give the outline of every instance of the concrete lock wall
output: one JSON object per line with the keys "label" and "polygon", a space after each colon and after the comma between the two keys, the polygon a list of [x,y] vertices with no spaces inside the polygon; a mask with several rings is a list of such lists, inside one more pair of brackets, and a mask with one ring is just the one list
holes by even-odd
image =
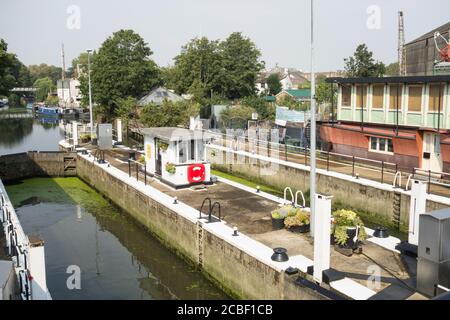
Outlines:
{"label": "concrete lock wall", "polygon": [[[395,220],[400,220],[400,230],[406,232],[409,220],[410,196],[395,190],[386,190],[356,182],[338,178],[339,177],[317,173],[317,193],[333,195],[332,203],[336,206],[354,210],[374,222],[390,226],[396,226]],[[236,175],[282,190],[287,187],[305,192],[309,190],[309,170],[303,170],[299,168],[279,163],[274,166],[266,161],[262,161],[255,156],[234,155],[234,160],[223,150],[214,149],[214,155],[210,155],[212,148],[208,148],[207,159],[213,164],[213,168]],[[447,207],[443,204],[427,200],[427,212]],[[219,159],[227,159],[226,164],[214,164]]]}
{"label": "concrete lock wall", "polygon": [[[282,272],[277,271],[222,239],[203,229],[203,271],[207,276],[231,295],[238,298],[259,299],[325,299],[322,295],[311,289],[298,286]],[[198,225],[179,215],[161,204],[105,171],[82,158],[78,156],[77,163],[77,170],[78,176],[124,210],[149,231],[158,237],[162,243],[192,263],[197,263],[199,251],[197,240]]]}
{"label": "concrete lock wall", "polygon": [[76,153],[58,152],[28,152],[24,153],[20,153],[0,156],[0,178],[5,182],[40,176],[56,176],[60,177],[67,176],[76,176]]}

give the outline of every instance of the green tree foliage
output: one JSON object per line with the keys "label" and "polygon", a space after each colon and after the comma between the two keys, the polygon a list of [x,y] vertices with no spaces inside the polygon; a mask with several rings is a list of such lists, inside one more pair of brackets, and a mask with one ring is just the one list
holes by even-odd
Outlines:
{"label": "green tree foliage", "polygon": [[8,103],[9,107],[16,108],[14,107],[19,107],[21,106],[20,102],[20,98],[18,94],[13,93],[8,96]]}
{"label": "green tree foliage", "polygon": [[234,119],[237,120],[242,120],[246,121],[251,119],[252,117],[252,113],[256,112],[256,110],[249,106],[239,105],[237,106],[229,107],[225,109],[221,112],[221,117],[223,121],[228,122],[229,122]]}
{"label": "green tree foliage", "polygon": [[162,127],[167,126],[171,127],[182,126],[187,126],[189,122],[190,117],[198,115],[200,108],[200,104],[189,101],[182,101],[174,102],[165,100],[162,105],[150,104],[144,107],[141,114],[140,119],[145,126],[152,127]]}
{"label": "green tree foliage", "polygon": [[260,61],[261,53],[254,43],[249,38],[245,37],[239,32],[234,32],[225,40],[220,43],[220,49],[223,62],[223,66],[226,71],[224,85],[224,94],[231,99],[236,99],[255,94],[255,83],[257,75],[264,66],[264,63]]}
{"label": "green tree foliage", "polygon": [[210,94],[211,90],[215,92],[221,92],[221,79],[224,77],[225,71],[222,66],[220,53],[218,47],[218,41],[210,41],[205,37],[193,39],[182,48],[181,53],[174,58],[175,64],[174,66],[166,69],[164,73],[166,86],[173,89],[178,93],[192,93],[196,99],[204,98]]}
{"label": "green tree foliage", "polygon": [[360,44],[357,48],[353,56],[346,59],[344,59],[345,63],[345,69],[347,76],[352,77],[380,77],[384,75],[386,71],[385,65],[381,62],[374,60],[372,52],[368,50],[367,46],[364,44]]}
{"label": "green tree foliage", "polygon": [[275,118],[275,105],[272,103],[268,102],[262,97],[253,96],[249,96],[241,99],[240,104],[244,106],[249,107],[256,111],[258,114],[260,120],[274,120]]}
{"label": "green tree foliage", "polygon": [[[67,73],[70,77],[74,78],[78,78],[83,74],[87,73],[88,65],[88,53],[86,52],[81,52],[78,57],[72,60],[72,64],[69,68]],[[79,70],[80,72],[77,71]]]}
{"label": "green tree foliage", "polygon": [[28,70],[23,64],[16,56],[15,54],[7,52],[7,43],[2,39],[0,39],[0,95],[8,95],[9,90],[15,87],[23,87],[30,86],[31,82],[30,75]]}
{"label": "green tree foliage", "polygon": [[53,82],[50,78],[46,77],[45,78],[41,78],[36,80],[33,85],[36,89],[36,101],[41,102],[45,101],[47,98],[49,93],[55,89],[55,86]]}
{"label": "green tree foliage", "polygon": [[58,106],[59,104],[59,98],[56,96],[48,96],[46,100],[45,101],[46,104],[52,106]]}
{"label": "green tree foliage", "polygon": [[[91,76],[93,99],[95,103],[99,105],[96,112],[108,120],[114,115],[118,100],[130,96],[138,98],[153,88],[161,83],[159,70],[154,61],[150,59],[152,52],[140,35],[131,30],[120,30],[104,41],[99,49],[98,53],[94,53],[91,68]],[[88,96],[86,81],[84,78],[84,84],[80,88],[84,96]]]}
{"label": "green tree foliage", "polygon": [[389,64],[386,68],[386,75],[391,76],[398,76],[399,74],[399,63],[397,62],[396,62]]}
{"label": "green tree foliage", "polygon": [[330,105],[332,96],[334,100],[334,104],[336,105],[337,101],[337,91],[334,87],[332,90],[331,84],[325,82],[326,78],[324,77],[317,77],[316,82],[316,99],[317,103],[321,104],[324,103],[330,103]]}
{"label": "green tree foliage", "polygon": [[137,99],[130,96],[126,97],[128,98],[120,98],[117,102],[117,115],[124,123],[125,127],[128,127],[129,123],[138,119],[139,118],[137,106]]}
{"label": "green tree foliage", "polygon": [[55,85],[60,78],[61,80],[62,72],[62,68],[51,65],[48,65],[44,63],[37,65],[29,65],[28,69],[31,75],[31,82],[34,82],[33,83],[37,80],[43,78],[50,78]]}
{"label": "green tree foliage", "polygon": [[294,98],[288,95],[285,96],[284,96],[278,101],[278,105],[282,106],[287,107],[292,110],[303,111],[304,111],[308,110],[310,106],[310,102],[303,102],[295,100]]}
{"label": "green tree foliage", "polygon": [[180,94],[185,93],[189,93],[193,95],[195,100],[201,102],[205,101],[201,99],[211,98],[211,91],[213,96],[218,94],[229,99],[235,99],[255,94],[255,81],[258,73],[264,65],[260,60],[260,52],[251,40],[245,37],[240,33],[232,33],[227,39],[221,42],[217,40],[211,41],[205,37],[193,39],[182,48],[181,53],[174,58],[175,63],[173,67],[164,68],[163,75],[165,85]]}
{"label": "green tree foliage", "polygon": [[279,76],[277,73],[275,73],[270,75],[269,76],[267,79],[268,90],[270,95],[275,95],[282,91],[282,85],[280,81]]}

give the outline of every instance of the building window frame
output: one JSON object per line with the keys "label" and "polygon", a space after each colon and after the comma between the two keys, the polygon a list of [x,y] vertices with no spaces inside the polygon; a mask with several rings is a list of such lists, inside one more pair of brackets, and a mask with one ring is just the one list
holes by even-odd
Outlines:
{"label": "building window frame", "polygon": [[[394,154],[393,139],[388,137],[369,136],[368,139],[368,148],[369,152],[379,153],[392,155]],[[372,147],[375,146],[375,148]]]}

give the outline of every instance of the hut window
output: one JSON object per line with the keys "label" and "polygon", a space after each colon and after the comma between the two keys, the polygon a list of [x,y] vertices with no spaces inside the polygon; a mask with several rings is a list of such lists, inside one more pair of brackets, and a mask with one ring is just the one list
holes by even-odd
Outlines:
{"label": "hut window", "polygon": [[430,85],[429,96],[429,111],[432,112],[438,112],[440,109],[441,113],[443,110],[443,106],[444,92],[445,86],[442,84],[432,84]]}
{"label": "hut window", "polygon": [[[390,110],[394,110],[401,109],[401,105],[402,89],[401,85],[390,85],[389,88],[389,97],[390,101],[389,104],[389,108]],[[397,96],[398,94],[398,98],[397,100]]]}
{"label": "hut window", "polygon": [[351,107],[351,86],[346,85],[342,85],[341,89],[342,91],[342,100],[341,105],[347,107]]}
{"label": "hut window", "polygon": [[366,105],[367,98],[366,100],[367,94],[367,85],[359,85],[357,86],[356,87],[356,97],[357,95],[356,102],[356,108],[358,109],[364,108],[364,110],[367,106]]}
{"label": "hut window", "polygon": [[196,160],[195,147],[195,140],[190,140],[190,159],[191,161],[195,161]]}
{"label": "hut window", "polygon": [[178,163],[182,164],[187,162],[187,145],[186,141],[180,141],[178,144]]}
{"label": "hut window", "polygon": [[410,85],[409,88],[408,109],[408,111],[417,112],[421,112],[422,108],[422,86],[420,85]]}
{"label": "hut window", "polygon": [[373,96],[372,107],[378,109],[382,109],[384,105],[384,85],[378,85],[378,84],[373,86]]}

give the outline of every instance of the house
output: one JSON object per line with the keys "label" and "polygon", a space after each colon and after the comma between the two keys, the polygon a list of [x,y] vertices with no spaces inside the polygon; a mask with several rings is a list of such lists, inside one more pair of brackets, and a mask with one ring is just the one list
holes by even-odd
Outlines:
{"label": "house", "polygon": [[138,106],[142,107],[147,105],[151,103],[158,105],[162,105],[165,99],[166,100],[173,102],[184,101],[183,97],[182,97],[167,89],[163,87],[157,87],[149,92],[148,94],[141,98],[138,102]]}
{"label": "house", "polygon": [[302,88],[304,86],[308,83],[308,80],[304,77],[302,72],[293,68],[283,68],[276,66],[275,68],[261,72],[258,77],[256,83],[256,89],[259,94],[266,92],[269,88],[267,82],[268,77],[273,74],[278,74],[282,88],[282,90],[286,90]]}
{"label": "house", "polygon": [[436,32],[440,33],[444,39],[439,37],[436,41],[440,49],[444,48],[446,45],[445,41],[449,42],[450,22],[447,23],[429,32],[406,44],[404,49],[406,58],[406,76],[427,75],[431,75],[435,74],[435,69],[434,69],[436,61],[440,61],[440,54],[436,47],[434,36]]}
{"label": "house", "polygon": [[287,89],[289,90],[284,90],[279,93],[276,95],[276,99],[277,103],[280,103],[283,99],[284,98],[289,97],[293,98],[296,102],[310,101],[311,95],[311,90],[309,89]]}
{"label": "house", "polygon": [[205,183],[210,182],[210,164],[206,161],[205,144],[210,141],[212,137],[200,130],[191,130],[183,128],[171,127],[158,127],[156,128],[147,128],[141,129],[144,139],[144,145],[146,169],[150,174],[160,178],[162,182],[176,188]]}
{"label": "house", "polygon": [[57,97],[59,98],[60,104],[64,107],[80,107],[81,96],[80,83],[79,79],[67,79],[63,80],[57,80]]}
{"label": "house", "polygon": [[327,82],[337,84],[338,88],[337,121],[330,123],[323,123],[320,128],[320,136],[322,140],[329,143],[333,152],[359,157],[395,163],[403,170],[411,170],[415,168],[437,172],[450,172],[450,95],[449,91],[450,75],[441,75],[439,76],[417,76],[395,77],[365,78],[329,78]]}

